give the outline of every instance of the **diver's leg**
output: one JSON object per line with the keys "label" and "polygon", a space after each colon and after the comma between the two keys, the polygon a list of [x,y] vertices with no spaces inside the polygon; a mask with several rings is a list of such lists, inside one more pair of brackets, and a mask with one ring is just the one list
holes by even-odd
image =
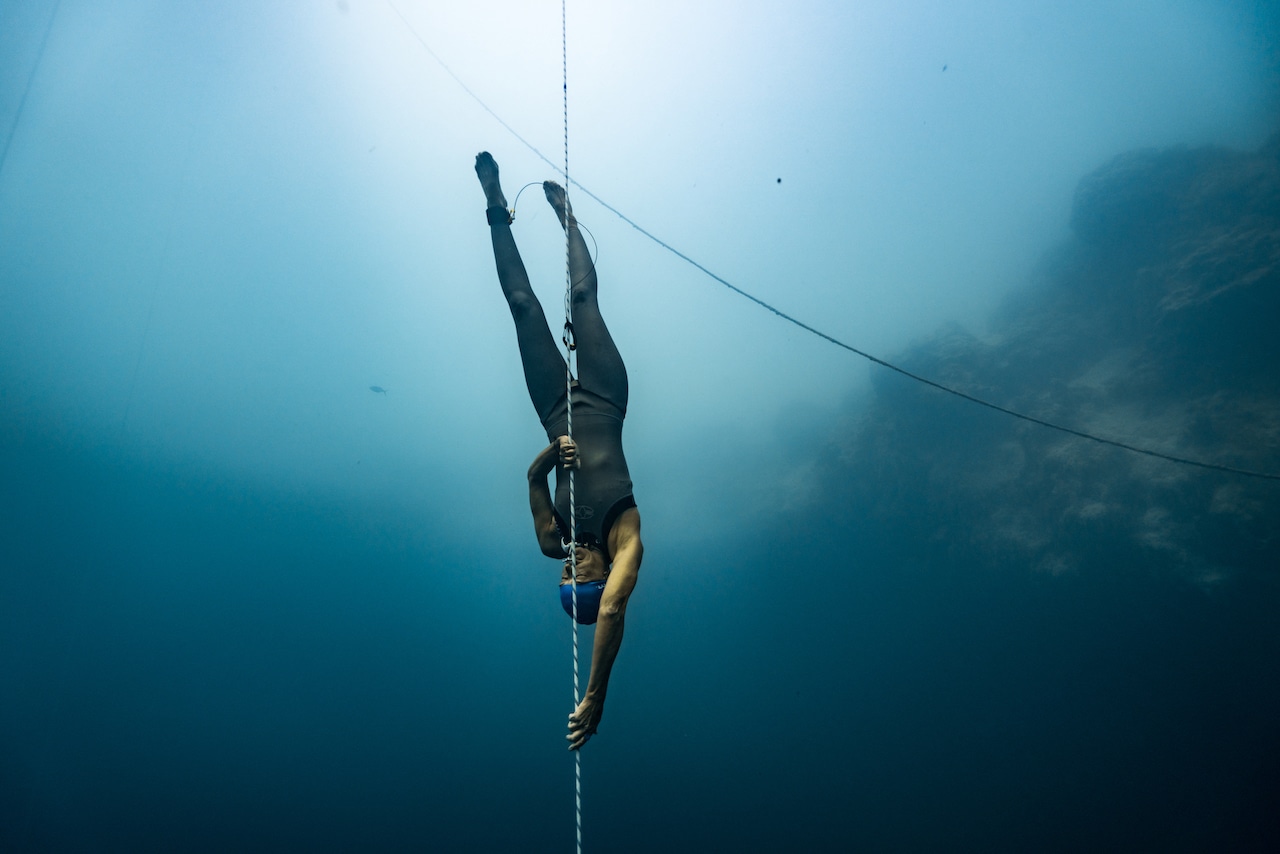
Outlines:
{"label": "diver's leg", "polygon": [[570,277],[572,281],[573,323],[577,346],[578,378],[583,387],[608,399],[625,412],[628,399],[628,383],[625,366],[600,312],[597,297],[597,277],[595,267],[564,191],[557,183],[544,181],[544,192],[567,232]]}
{"label": "diver's leg", "polygon": [[[542,308],[530,285],[528,277],[505,215],[489,216],[491,237],[499,281],[514,321],[528,392],[541,421],[545,421],[565,390],[565,365],[556,342],[549,328]],[[475,169],[486,196],[487,207],[491,210],[499,207],[505,214],[506,200],[501,189],[497,164],[486,151],[476,157]]]}

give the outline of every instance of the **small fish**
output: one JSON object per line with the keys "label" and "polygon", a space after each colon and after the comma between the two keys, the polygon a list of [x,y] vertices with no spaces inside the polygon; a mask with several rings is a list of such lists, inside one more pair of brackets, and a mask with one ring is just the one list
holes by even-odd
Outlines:
{"label": "small fish", "polygon": [[945,64],[944,65],[942,68],[942,72],[944,72],[947,70],[948,66],[949,65]]}
{"label": "small fish", "polygon": [[382,394],[385,396],[388,392],[383,388],[376,385],[368,387],[371,391]]}

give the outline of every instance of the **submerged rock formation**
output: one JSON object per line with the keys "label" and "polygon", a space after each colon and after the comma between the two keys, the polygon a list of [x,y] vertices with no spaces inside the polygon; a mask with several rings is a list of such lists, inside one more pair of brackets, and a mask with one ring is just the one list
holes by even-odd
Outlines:
{"label": "submerged rock formation", "polygon": [[[1028,415],[1168,454],[1255,471],[1280,473],[1280,181],[1279,135],[1258,152],[1246,154],[1217,148],[1145,150],[1119,156],[1079,182],[1071,220],[1075,238],[1043,263],[1038,280],[1009,301],[983,340],[956,328],[944,329],[901,359],[908,369]],[[1012,562],[1052,572],[1119,568],[1179,572],[1206,582],[1240,569],[1280,571],[1280,483],[1179,465],[1087,441],[986,410],[878,370],[870,401],[860,402],[828,449],[821,491],[826,502],[908,524],[927,553],[979,550],[996,563]]]}

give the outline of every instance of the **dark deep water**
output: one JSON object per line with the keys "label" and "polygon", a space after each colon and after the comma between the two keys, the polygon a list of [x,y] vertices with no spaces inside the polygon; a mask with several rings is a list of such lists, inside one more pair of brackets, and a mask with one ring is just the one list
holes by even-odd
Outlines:
{"label": "dark deep water", "polygon": [[[524,395],[470,165],[478,145],[500,146],[513,183],[550,177],[436,69],[404,25],[412,21],[515,126],[548,133],[542,86],[519,3],[503,8],[500,38],[468,4],[415,4],[404,21],[383,4],[1,4],[0,113],[10,134],[0,179],[0,852],[559,852],[573,849],[573,764],[562,737],[571,702],[570,633],[554,587],[560,567],[540,557],[530,535],[522,468],[542,441]],[[645,524],[646,555],[600,733],[583,752],[585,851],[1243,852],[1280,850],[1280,485],[1144,459],[1009,420],[873,368],[868,385],[841,353],[737,301],[595,209],[599,255],[634,385],[627,446]],[[620,204],[712,266],[821,327],[892,342],[904,367],[1031,415],[1203,461],[1280,472],[1280,134],[1251,151],[1212,146],[1126,149],[1168,141],[1262,140],[1280,102],[1274,14],[1265,3],[975,5],[778,4],[731,16],[712,4],[583,4],[580,19],[627,38],[575,54],[610,71],[576,89],[596,135],[574,143]],[[521,208],[522,249],[549,252],[551,288],[559,288],[559,246],[540,246],[534,204]]]}
{"label": "dark deep water", "polygon": [[[457,573],[480,572],[493,555],[457,552],[443,533],[363,507],[276,493],[195,470],[147,469],[47,428],[8,420],[3,449],[3,676],[0,839],[10,851],[563,850],[572,845],[571,763],[557,742],[568,695],[567,629],[550,600],[523,613],[485,606],[485,578],[458,581]],[[1277,837],[1274,795],[1280,788],[1278,588],[1273,577],[1245,575],[1207,589],[1123,567],[1059,577],[1004,572],[990,564],[926,564],[927,547],[855,517],[814,514],[806,521],[679,556],[655,536],[604,726],[585,754],[587,847],[623,851],[686,850],[1266,850]]]}

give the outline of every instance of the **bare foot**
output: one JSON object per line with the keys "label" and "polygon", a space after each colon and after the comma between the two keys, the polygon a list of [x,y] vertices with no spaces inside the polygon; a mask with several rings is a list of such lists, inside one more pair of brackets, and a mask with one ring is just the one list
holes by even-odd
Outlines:
{"label": "bare foot", "polygon": [[563,227],[566,222],[566,211],[571,221],[576,224],[564,189],[554,181],[543,181],[543,187],[546,198],[556,212]]}
{"label": "bare foot", "polygon": [[487,207],[496,207],[507,208],[507,203],[500,185],[498,166],[491,155],[487,152],[481,152],[476,156],[475,170],[481,184],[486,197]]}

